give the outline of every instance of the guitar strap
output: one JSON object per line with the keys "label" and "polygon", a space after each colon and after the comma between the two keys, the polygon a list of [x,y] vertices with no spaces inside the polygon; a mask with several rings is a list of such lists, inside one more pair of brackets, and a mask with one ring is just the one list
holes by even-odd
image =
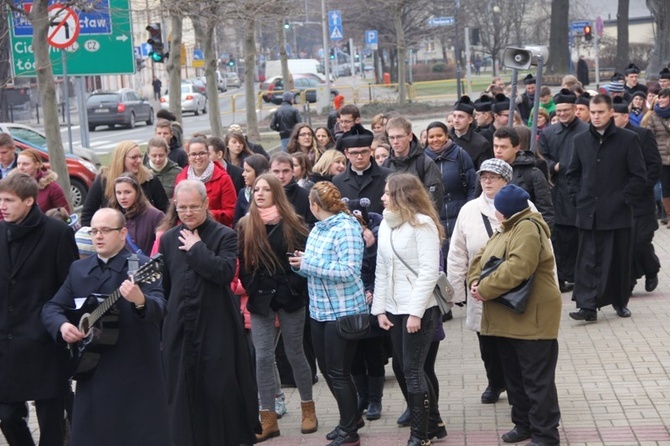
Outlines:
{"label": "guitar strap", "polygon": [[132,253],[128,258],[128,275],[130,276],[134,274],[139,268],[139,258],[137,254],[136,253]]}

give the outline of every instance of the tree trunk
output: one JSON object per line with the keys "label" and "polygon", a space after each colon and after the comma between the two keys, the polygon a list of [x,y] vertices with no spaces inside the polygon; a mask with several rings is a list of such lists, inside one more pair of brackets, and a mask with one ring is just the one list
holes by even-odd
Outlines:
{"label": "tree trunk", "polygon": [[245,80],[244,84],[245,90],[246,114],[247,126],[247,134],[252,141],[257,141],[260,137],[256,109],[256,98],[254,89],[255,85],[254,80],[254,71],[256,55],[255,30],[256,24],[255,18],[249,17],[246,21],[244,32],[245,76]]}
{"label": "tree trunk", "polygon": [[169,109],[177,118],[178,122],[182,123],[181,96],[181,52],[183,19],[181,15],[173,10],[171,20],[171,29],[170,52],[166,68],[169,74]]}
{"label": "tree trunk", "polygon": [[550,36],[548,71],[551,73],[568,73],[569,69],[570,52],[568,35],[569,31],[569,0],[552,0]]}
{"label": "tree trunk", "polygon": [[0,20],[0,122],[5,122],[9,121],[8,99],[4,86],[9,82],[11,77],[10,58],[10,47],[9,36],[8,21],[3,19],[4,20]]}
{"label": "tree trunk", "polygon": [[283,19],[277,19],[277,38],[279,49],[283,83],[283,87],[284,91],[291,91],[294,87],[292,75],[289,71],[288,67],[286,47],[285,34],[283,24]]}
{"label": "tree trunk", "polygon": [[[41,97],[43,110],[44,128],[49,155],[50,167],[58,176],[58,182],[64,191],[70,191],[70,181],[60,131],[58,109],[56,95],[56,89],[50,57],[50,47],[47,41],[49,25],[47,8],[48,4],[47,0],[35,0],[29,17],[33,26],[33,47],[37,77],[38,87]],[[70,194],[66,193],[67,199],[70,203]]]}
{"label": "tree trunk", "polygon": [[617,53],[615,67],[618,72],[623,72],[624,68],[627,66],[630,60],[629,55],[629,6],[630,0],[618,0],[617,25]]}
{"label": "tree trunk", "polygon": [[404,4],[402,1],[397,7],[394,12],[394,25],[396,33],[397,58],[398,80],[398,105],[401,107],[405,105],[407,92],[406,89],[406,66],[405,64],[407,49],[404,30],[401,16]]}
{"label": "tree trunk", "polygon": [[218,85],[216,73],[217,69],[218,61],[214,46],[214,30],[216,23],[211,19],[206,21],[203,44],[204,48],[206,84],[208,97],[209,118],[212,135],[219,136],[223,136],[218,96]]}
{"label": "tree trunk", "polygon": [[650,62],[646,70],[648,78],[658,78],[658,74],[666,65],[670,59],[670,3],[666,0],[647,0],[646,3],[654,18],[656,26],[656,35],[655,44],[650,57]]}

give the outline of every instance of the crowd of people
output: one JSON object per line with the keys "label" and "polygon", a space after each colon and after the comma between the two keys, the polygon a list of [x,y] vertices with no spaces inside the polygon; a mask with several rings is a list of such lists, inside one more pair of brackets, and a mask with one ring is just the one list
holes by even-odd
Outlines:
{"label": "crowd of people", "polygon": [[[505,391],[512,408],[512,428],[500,438],[508,444],[530,440],[529,446],[559,444],[560,413],[555,382],[562,294],[571,292],[577,308],[569,316],[576,321],[597,322],[599,309],[611,305],[620,318],[632,316],[627,304],[638,279],[649,293],[657,287],[660,264],[652,243],[659,218],[670,227],[670,70],[661,71],[659,83],[640,85],[638,68],[632,64],[600,91],[588,91],[575,77],[567,76],[557,95],[526,75],[524,92],[511,98],[502,79],[477,98],[460,97],[444,121],[434,121],[417,137],[410,120],[397,114],[374,116],[367,129],[357,106],[343,103],[325,126],[314,128],[303,121],[288,92],[269,126],[280,133],[281,145],[271,156],[234,124],[223,137],[195,134],[185,141],[183,129],[169,112],[162,112],[144,152],[132,141],[119,142],[88,193],[79,220],[53,174],[30,149],[17,153],[11,135],[0,134],[0,245],[6,254],[0,257],[1,316],[0,427],[10,446],[34,444],[26,423],[27,401],[35,401],[41,445],[61,445],[69,428],[71,445],[249,445],[281,435],[279,419],[288,411],[281,385],[290,380],[300,395],[301,433],[310,435],[320,429],[313,392],[319,370],[336,402],[340,421],[325,434],[329,446],[359,446],[359,428],[382,416],[386,364],[390,361],[407,407],[397,424],[410,427],[407,446],[425,446],[447,436],[447,424],[440,414],[436,358],[451,311],[441,310],[434,290],[443,272],[453,289],[452,304],[467,306],[466,327],[477,335],[487,382],[480,403],[493,405]],[[523,286],[525,309],[512,311],[499,302]],[[77,310],[90,303],[97,307],[94,327]],[[537,134],[531,134],[534,95],[540,95]],[[366,325],[356,336],[347,333],[346,320]],[[84,363],[93,371],[76,375]],[[78,381],[73,396],[71,375]]]}

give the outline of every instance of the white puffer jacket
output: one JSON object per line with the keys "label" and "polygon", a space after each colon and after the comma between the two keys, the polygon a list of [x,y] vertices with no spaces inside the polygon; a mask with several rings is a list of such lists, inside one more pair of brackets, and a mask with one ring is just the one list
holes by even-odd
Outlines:
{"label": "white puffer jacket", "polygon": [[[417,214],[420,225],[413,226],[406,222],[391,231],[386,219],[381,222],[378,235],[378,247],[374,296],[371,313],[376,315],[388,312],[395,315],[412,315],[422,318],[426,309],[437,305],[433,293],[439,273],[439,259],[440,243],[437,229],[432,219],[424,214]],[[394,254],[390,240],[391,232],[393,236],[393,245],[398,254],[418,273],[418,277],[409,270]]]}

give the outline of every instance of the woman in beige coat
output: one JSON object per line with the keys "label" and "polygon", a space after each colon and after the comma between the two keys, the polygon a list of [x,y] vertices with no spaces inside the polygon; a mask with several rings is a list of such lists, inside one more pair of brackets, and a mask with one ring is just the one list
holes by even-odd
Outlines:
{"label": "woman in beige coat", "polygon": [[[551,245],[549,228],[540,214],[531,210],[528,204],[528,193],[514,185],[507,185],[495,195],[494,204],[498,219],[501,223],[500,232],[495,233],[483,250],[473,261],[468,276],[472,297],[484,302],[481,326],[481,335],[496,337],[505,376],[505,383],[512,410],[513,429],[501,436],[505,443],[516,443],[529,439],[533,441],[527,445],[540,445],[552,446],[560,444],[558,429],[560,412],[555,382],[555,372],[558,355],[557,336],[560,322],[562,301],[555,274],[555,261]],[[532,276],[534,276],[526,309],[522,314],[514,312],[494,301]],[[496,270],[480,281],[482,267],[492,256],[505,259]]]}

